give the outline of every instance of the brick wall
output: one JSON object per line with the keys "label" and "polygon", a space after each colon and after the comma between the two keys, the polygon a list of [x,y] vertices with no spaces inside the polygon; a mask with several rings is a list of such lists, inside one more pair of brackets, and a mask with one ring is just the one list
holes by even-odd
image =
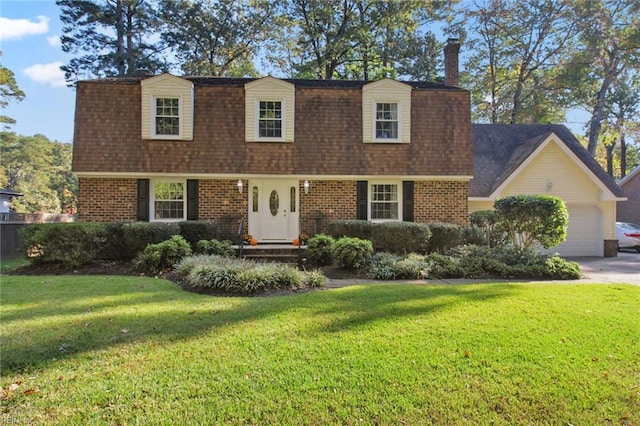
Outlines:
{"label": "brick wall", "polygon": [[247,192],[248,184],[247,180],[243,181],[244,189],[242,194],[238,193],[237,180],[200,180],[198,188],[199,207],[198,212],[199,220],[203,220],[212,221],[218,224],[220,238],[235,240],[240,219],[243,218],[243,226],[244,232],[247,232],[248,222],[248,196]]}
{"label": "brick wall", "polygon": [[78,211],[80,220],[94,222],[130,222],[136,220],[137,200],[137,179],[110,179],[78,178],[78,196],[79,202]]}
{"label": "brick wall", "polygon": [[300,226],[303,233],[312,234],[324,232],[328,223],[340,219],[356,219],[356,207],[357,192],[356,181],[341,181],[321,180],[319,181],[312,181],[310,191],[306,195],[302,187],[300,189]]}
{"label": "brick wall", "polygon": [[414,192],[414,221],[424,223],[434,223],[441,222],[462,225],[468,224],[468,182],[456,181],[426,181],[415,183]]}

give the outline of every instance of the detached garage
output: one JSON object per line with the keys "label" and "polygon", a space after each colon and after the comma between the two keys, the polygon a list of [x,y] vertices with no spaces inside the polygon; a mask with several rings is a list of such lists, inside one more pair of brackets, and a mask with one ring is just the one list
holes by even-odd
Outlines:
{"label": "detached garage", "polygon": [[621,190],[564,125],[474,125],[474,176],[469,189],[469,212],[491,209],[495,200],[506,196],[524,194],[557,196],[565,201],[570,216],[566,241],[548,251],[567,256],[617,256],[615,233],[616,203],[626,199]]}

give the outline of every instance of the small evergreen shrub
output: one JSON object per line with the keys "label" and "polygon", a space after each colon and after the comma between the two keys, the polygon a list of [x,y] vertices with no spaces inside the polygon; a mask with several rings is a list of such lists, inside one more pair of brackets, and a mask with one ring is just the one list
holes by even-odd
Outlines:
{"label": "small evergreen shrub", "polygon": [[316,234],[308,240],[307,249],[306,253],[308,260],[312,265],[323,266],[331,265],[333,261],[332,255],[331,253],[332,247],[335,241],[332,237],[324,234]]}
{"label": "small evergreen shrub", "polygon": [[170,269],[183,258],[190,255],[192,252],[189,244],[181,235],[174,235],[168,240],[155,244],[150,244],[135,258],[134,265],[135,269],[146,271],[152,273],[159,273],[165,270]]}
{"label": "small evergreen shrub", "polygon": [[195,250],[198,242],[202,240],[207,240],[216,239],[218,232],[218,228],[216,223],[204,221],[184,221],[178,223],[179,233],[191,246],[193,250]]}
{"label": "small evergreen shrub", "polygon": [[462,229],[459,225],[448,223],[432,223],[428,225],[431,232],[431,236],[428,242],[427,252],[431,252],[444,253],[451,248],[457,246],[461,243],[462,235]]}
{"label": "small evergreen shrub", "polygon": [[325,286],[327,280],[325,276],[323,275],[321,271],[317,270],[313,270],[305,273],[304,282],[305,286],[311,288],[321,287]]}
{"label": "small evergreen shrub", "polygon": [[561,279],[566,280],[575,279],[579,279],[581,275],[580,265],[576,262],[567,260],[557,256],[552,256],[545,260],[544,267],[548,277],[554,279]]}
{"label": "small evergreen shrub", "polygon": [[499,220],[500,218],[495,210],[479,210],[481,211],[472,212],[469,216],[469,220],[471,225],[483,230],[483,243],[478,243],[469,241],[470,244],[485,244],[491,247],[497,247],[506,242],[506,234],[498,225]]}
{"label": "small evergreen shrub", "polygon": [[124,224],[121,222],[117,222],[113,223],[105,223],[102,233],[104,240],[99,257],[104,260],[131,260],[131,258],[126,258],[127,249],[126,249],[123,237],[123,228]]}
{"label": "small evergreen shrub", "polygon": [[367,240],[371,240],[372,230],[372,223],[365,220],[340,220],[329,223],[327,227],[327,231],[326,233],[336,239],[344,237],[352,237]]}
{"label": "small evergreen shrub", "polygon": [[430,227],[425,224],[421,224],[412,222],[405,222],[393,221],[377,223],[372,226],[371,237],[372,243],[376,250],[399,254],[410,253],[424,253],[428,246],[431,235]]}
{"label": "small evergreen shrub", "polygon": [[339,267],[353,269],[359,269],[365,267],[370,261],[373,255],[373,249],[371,241],[358,238],[344,237],[335,242],[332,248],[332,256],[334,260],[334,264]]}
{"label": "small evergreen shrub", "polygon": [[154,222],[135,222],[131,223],[127,223],[122,226],[123,254],[123,259],[134,259],[140,253],[144,251],[148,244],[156,244],[168,240],[174,235],[179,235],[179,225],[176,223]]}
{"label": "small evergreen shrub", "polygon": [[21,230],[22,253],[36,263],[49,263],[56,264],[69,268],[75,268],[89,264],[98,259],[104,243],[103,224],[83,222],[75,222],[71,223],[45,223],[28,225]]}
{"label": "small evergreen shrub", "polygon": [[430,278],[460,278],[463,276],[459,266],[459,259],[455,257],[436,253],[431,253],[425,256],[425,260],[428,265]]}
{"label": "small evergreen shrub", "polygon": [[504,263],[494,258],[488,257],[482,257],[464,256],[459,259],[458,266],[461,273],[461,278],[484,278],[503,277],[508,269]]}
{"label": "small evergreen shrub", "polygon": [[216,255],[224,257],[231,257],[235,255],[235,251],[232,247],[232,244],[230,240],[221,241],[214,239],[208,240],[201,240],[197,242],[196,247],[196,253],[203,254],[212,255]]}

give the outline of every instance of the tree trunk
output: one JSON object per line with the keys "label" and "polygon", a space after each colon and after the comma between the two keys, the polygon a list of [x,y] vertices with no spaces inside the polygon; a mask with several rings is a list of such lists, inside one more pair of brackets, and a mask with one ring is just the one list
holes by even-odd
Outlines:
{"label": "tree trunk", "polygon": [[124,29],[123,4],[123,0],[117,0],[116,5],[116,10],[115,17],[116,21],[117,41],[117,63],[118,75],[121,76],[126,75],[125,49],[124,40]]}

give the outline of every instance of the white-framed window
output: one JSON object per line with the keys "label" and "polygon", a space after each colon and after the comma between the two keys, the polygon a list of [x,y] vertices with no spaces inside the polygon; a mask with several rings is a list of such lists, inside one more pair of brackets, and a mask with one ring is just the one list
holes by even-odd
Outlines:
{"label": "white-framed window", "polygon": [[159,138],[167,138],[169,139],[181,137],[181,101],[179,97],[169,97],[153,96],[152,114],[153,120],[152,136]]}
{"label": "white-framed window", "polygon": [[157,180],[152,181],[150,195],[150,216],[152,221],[179,221],[186,220],[186,181],[182,180]]}
{"label": "white-framed window", "polygon": [[278,141],[283,139],[284,107],[284,102],[280,100],[257,100],[257,116],[256,125],[257,123],[256,135],[259,140],[273,140]]}
{"label": "white-framed window", "polygon": [[375,125],[374,134],[376,140],[399,140],[399,108],[397,102],[376,102],[375,107],[375,119],[374,121]]}
{"label": "white-framed window", "polygon": [[370,183],[369,198],[369,214],[371,222],[372,221],[401,220],[402,216],[401,208],[401,186],[399,183],[379,182]]}

